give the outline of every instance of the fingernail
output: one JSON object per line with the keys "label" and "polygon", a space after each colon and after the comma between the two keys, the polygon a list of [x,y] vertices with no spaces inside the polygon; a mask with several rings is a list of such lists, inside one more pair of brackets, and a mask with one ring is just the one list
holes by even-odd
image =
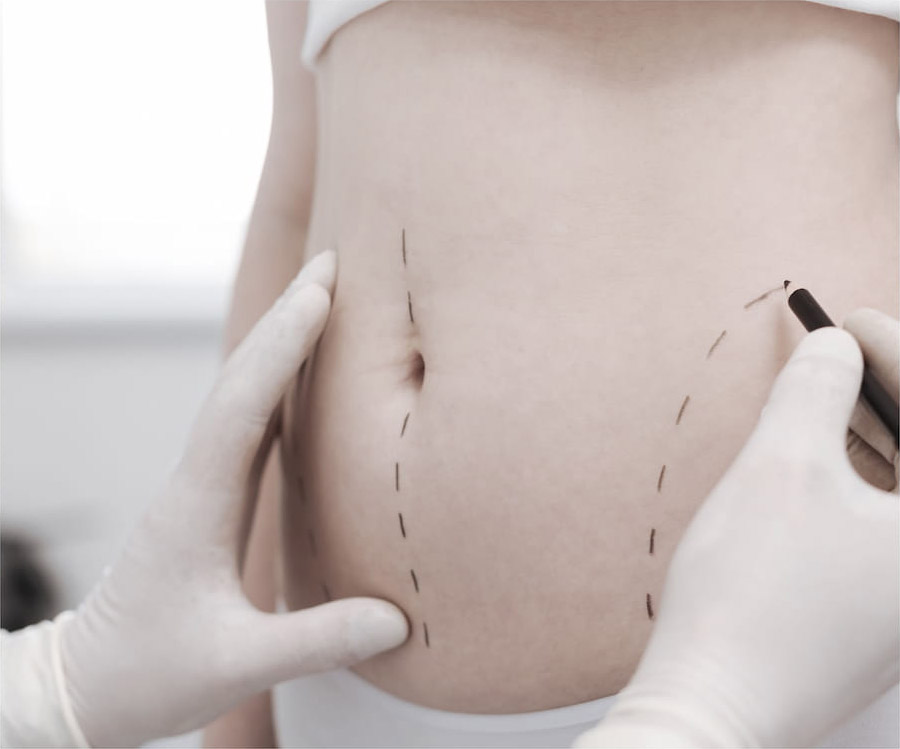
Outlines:
{"label": "fingernail", "polygon": [[350,649],[360,660],[401,645],[408,637],[408,626],[405,616],[395,607],[387,604],[383,607],[366,608],[355,614],[350,620],[348,633]]}

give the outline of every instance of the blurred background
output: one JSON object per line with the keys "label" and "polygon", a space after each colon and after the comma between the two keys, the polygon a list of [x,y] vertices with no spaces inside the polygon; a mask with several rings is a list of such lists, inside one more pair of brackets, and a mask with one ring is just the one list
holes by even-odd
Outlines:
{"label": "blurred background", "polygon": [[[116,554],[131,527],[178,459],[192,420],[219,367],[223,321],[267,143],[271,106],[271,87],[263,2],[253,0],[169,2],[157,0],[5,0],[0,7],[0,159],[0,511],[2,535],[0,614],[4,628],[17,627],[77,605]],[[189,746],[191,739],[154,745]]]}

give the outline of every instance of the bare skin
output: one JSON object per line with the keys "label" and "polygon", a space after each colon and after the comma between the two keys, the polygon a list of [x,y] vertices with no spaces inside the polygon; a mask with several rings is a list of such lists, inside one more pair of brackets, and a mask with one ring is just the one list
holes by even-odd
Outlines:
{"label": "bare skin", "polygon": [[497,713],[547,709],[612,695],[628,680],[653,625],[650,616],[671,554],[685,525],[748,436],[775,375],[802,334],[779,292],[757,299],[789,278],[810,288],[837,321],[861,305],[897,314],[897,25],[893,21],[806,3],[404,3],[382,5],[339,30],[320,59],[315,193],[304,256],[334,246],[341,259],[333,314],[305,380],[286,404],[290,432],[283,441],[285,594],[290,609],[322,602],[324,596],[375,595],[394,601],[408,613],[415,632],[408,644],[356,667],[363,678],[405,699],[449,711]]}

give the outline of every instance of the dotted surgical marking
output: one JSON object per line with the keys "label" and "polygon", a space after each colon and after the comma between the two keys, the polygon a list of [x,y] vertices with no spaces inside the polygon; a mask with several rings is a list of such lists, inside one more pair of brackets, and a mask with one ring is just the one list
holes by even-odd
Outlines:
{"label": "dotted surgical marking", "polygon": [[745,310],[758,303],[766,299],[768,296],[777,291],[781,291],[786,288],[786,286],[780,285],[776,287],[767,291],[743,305],[743,307]]}
{"label": "dotted surgical marking", "polygon": [[311,529],[307,531],[307,534],[311,556],[313,557],[317,557],[317,549],[315,536],[313,531]]}
{"label": "dotted surgical marking", "polygon": [[723,340],[727,333],[724,329],[714,342],[707,353],[706,358],[709,359],[722,340]]}
{"label": "dotted surgical marking", "polygon": [[[407,289],[407,306],[410,324],[415,325],[411,292]],[[402,263],[407,267],[407,259],[405,233],[405,227],[401,232]],[[400,493],[399,462],[395,460],[394,478],[395,492]],[[409,572],[416,594],[420,592],[419,580],[414,569],[410,567]],[[404,416],[399,435],[403,439],[407,428],[411,412],[407,411]],[[398,519],[402,538],[407,539],[406,528],[402,512],[398,512]],[[427,623],[422,622],[425,646],[430,649],[430,638]]]}
{"label": "dotted surgical marking", "polygon": [[332,596],[328,586],[325,582],[321,582],[321,589],[326,601],[332,601]]}
{"label": "dotted surgical marking", "polygon": [[690,400],[690,395],[686,395],[682,403],[677,415],[675,423],[677,425],[679,425],[683,415],[686,407]]}
{"label": "dotted surgical marking", "polygon": [[[783,284],[772,288],[766,291],[744,304],[742,308],[746,310],[761,302],[776,292],[782,290],[787,291],[790,281],[785,280]],[[728,330],[723,330],[710,347],[706,355],[707,361],[726,336]],[[690,395],[686,395],[678,411],[675,421],[675,426],[679,425],[685,412],[687,406],[690,401]],[[647,614],[650,621],[654,619],[652,600],[651,595],[647,592],[646,599]],[[655,555],[655,528],[651,528],[649,538],[649,555]],[[657,492],[660,494],[667,466],[663,464],[660,470],[657,483]]]}

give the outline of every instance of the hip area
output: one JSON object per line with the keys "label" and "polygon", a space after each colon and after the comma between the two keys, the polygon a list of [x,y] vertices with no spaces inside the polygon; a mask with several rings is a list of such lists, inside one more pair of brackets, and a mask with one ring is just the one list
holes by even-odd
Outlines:
{"label": "hip area", "polygon": [[357,674],[389,693],[430,708],[467,713],[520,713],[586,702],[614,693],[625,684],[651,631],[668,561],[690,517],[747,440],[774,377],[803,333],[784,303],[783,279],[808,286],[838,322],[855,307],[872,306],[897,315],[897,23],[807,3],[480,3],[406,2],[382,5],[340,29],[326,49],[318,71],[319,131],[315,198],[306,254],[334,247],[339,255],[338,281],[329,326],[288,398],[282,457],[285,485],[282,518],[285,596],[291,609],[358,594],[388,598],[407,612],[412,634],[406,645],[356,667]]}

